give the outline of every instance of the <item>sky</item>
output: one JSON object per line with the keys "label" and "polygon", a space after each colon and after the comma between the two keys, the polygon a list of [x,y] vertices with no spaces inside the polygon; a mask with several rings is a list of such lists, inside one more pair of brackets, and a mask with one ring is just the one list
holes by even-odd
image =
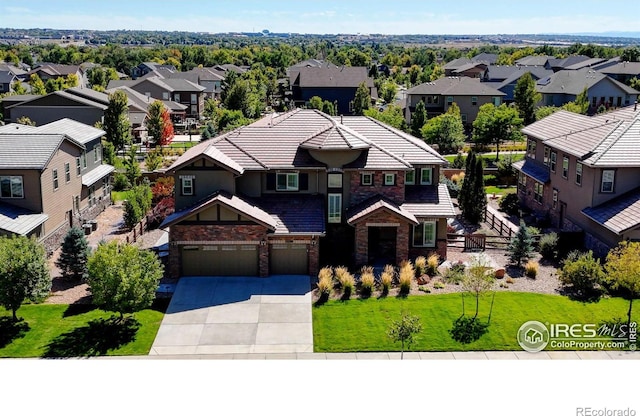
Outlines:
{"label": "sky", "polygon": [[360,34],[376,33],[389,34],[522,34],[545,33],[593,33],[609,31],[639,31],[636,1],[620,0],[540,0],[536,1],[426,0],[313,1],[201,0],[126,0],[83,0],[33,0],[26,2],[3,1],[0,7],[0,28],[37,28],[115,30],[157,30],[219,33],[230,32],[258,32],[264,30],[281,33],[333,34],[339,33]]}

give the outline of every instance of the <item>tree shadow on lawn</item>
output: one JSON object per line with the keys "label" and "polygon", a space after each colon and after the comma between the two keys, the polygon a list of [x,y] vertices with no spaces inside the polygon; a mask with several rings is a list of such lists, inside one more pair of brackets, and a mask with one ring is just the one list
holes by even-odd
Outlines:
{"label": "tree shadow on lawn", "polygon": [[12,317],[7,316],[3,317],[0,317],[0,348],[3,348],[13,342],[15,339],[24,337],[30,329],[29,325],[25,320],[13,321]]}
{"label": "tree shadow on lawn", "polygon": [[89,312],[97,308],[95,305],[82,303],[75,303],[69,305],[63,314],[63,318],[79,315]]}
{"label": "tree shadow on lawn", "polygon": [[141,324],[134,317],[127,317],[123,319],[113,316],[107,319],[102,318],[88,322],[87,326],[77,328],[56,338],[48,345],[43,357],[50,358],[87,357],[105,355],[110,350],[116,349],[135,340],[136,334]]}

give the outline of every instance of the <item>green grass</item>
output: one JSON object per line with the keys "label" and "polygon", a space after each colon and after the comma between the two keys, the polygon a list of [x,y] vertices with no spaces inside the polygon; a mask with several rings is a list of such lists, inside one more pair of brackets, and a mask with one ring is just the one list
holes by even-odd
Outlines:
{"label": "green grass", "polygon": [[[524,159],[525,154],[519,153],[512,154],[508,152],[504,152],[500,151],[499,160],[504,160],[507,158],[511,158],[512,162],[517,162]],[[487,162],[495,160],[495,152],[489,152],[487,153],[481,153],[483,159]],[[453,163],[457,155],[447,155],[443,157],[450,163]]]}
{"label": "green grass", "polygon": [[147,355],[152,345],[166,309],[167,301],[159,301],[151,308],[133,314],[134,320],[129,320],[126,325],[109,319],[115,314],[97,309],[91,305],[72,305],[28,304],[21,306],[17,313],[18,318],[24,319],[15,326],[11,319],[11,313],[0,306],[0,357],[24,358],[31,357],[78,357],[100,355]]}
{"label": "green grass", "polygon": [[199,143],[200,142],[194,141],[189,142],[187,141],[181,141],[179,142],[174,142],[170,143],[168,147],[175,148],[189,148]]}
{"label": "green grass", "polygon": [[[462,311],[461,294],[415,296],[406,298],[371,298],[366,300],[334,301],[313,308],[314,352],[400,351],[400,344],[392,342],[386,334],[390,322],[399,318],[404,311],[420,316],[424,330],[415,337],[411,351],[517,350],[522,350],[517,342],[516,335],[519,328],[526,321],[535,320],[545,323],[592,323],[597,325],[615,318],[625,319],[629,302],[621,298],[607,298],[595,303],[582,303],[557,295],[547,295],[530,293],[498,292],[495,296],[495,300],[491,322],[487,332],[478,340],[468,344],[464,344],[454,341],[448,332]],[[481,297],[479,317],[486,322],[491,302],[491,296]],[[474,298],[465,295],[466,315],[475,313]],[[640,318],[640,311],[636,311],[633,317],[636,322]]]}
{"label": "green grass", "polygon": [[132,192],[128,190],[126,191],[111,191],[111,199],[113,203],[126,200],[130,198],[130,192]]}
{"label": "green grass", "polygon": [[504,187],[492,186],[486,186],[485,188],[486,194],[490,196],[492,194],[504,196],[504,195],[517,192],[517,187],[515,186]]}

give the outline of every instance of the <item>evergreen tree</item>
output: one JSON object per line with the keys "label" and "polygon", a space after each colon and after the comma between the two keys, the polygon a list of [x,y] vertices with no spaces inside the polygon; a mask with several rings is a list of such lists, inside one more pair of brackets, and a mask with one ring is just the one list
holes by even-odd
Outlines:
{"label": "evergreen tree", "polygon": [[67,233],[61,246],[62,250],[60,256],[55,264],[61,271],[64,278],[78,281],[87,278],[87,260],[90,253],[90,249],[83,231],[78,227],[72,227]]}
{"label": "evergreen tree", "polygon": [[459,208],[463,211],[465,206],[467,196],[469,195],[473,184],[475,173],[475,161],[476,157],[475,152],[472,151],[468,153],[465,163],[465,176],[463,181],[461,187],[458,197]]}
{"label": "evergreen tree", "polygon": [[354,115],[363,115],[365,110],[367,110],[370,106],[371,99],[369,89],[364,81],[358,86],[358,88],[356,91],[353,103],[353,111]]}
{"label": "evergreen tree", "polygon": [[427,120],[427,114],[425,106],[422,100],[417,104],[414,112],[411,117],[411,133],[416,137],[422,137],[421,130]]}
{"label": "evergreen tree", "polygon": [[519,267],[521,266],[523,260],[530,258],[534,250],[533,240],[523,220],[520,220],[520,227],[515,237],[511,242],[508,248],[510,255],[510,261],[514,263]]}
{"label": "evergreen tree", "polygon": [[471,185],[470,194],[466,201],[466,210],[464,214],[469,221],[475,224],[479,223],[483,218],[487,204],[486,193],[484,186],[483,169],[483,162],[481,157],[477,157],[475,163],[475,171],[472,184]]}

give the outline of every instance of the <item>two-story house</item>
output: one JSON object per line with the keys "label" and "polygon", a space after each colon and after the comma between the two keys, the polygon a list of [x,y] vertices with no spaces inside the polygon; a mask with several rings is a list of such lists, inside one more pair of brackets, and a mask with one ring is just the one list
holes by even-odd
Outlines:
{"label": "two-story house", "polygon": [[254,123],[199,144],[185,152],[168,170],[174,175],[176,212],[165,220],[161,227],[169,227],[169,269],[171,275],[225,275],[316,274],[321,263],[334,265],[397,264],[403,260],[436,252],[445,259],[447,219],[456,216],[446,185],[439,184],[439,169],[446,161],[422,141],[373,119],[361,116],[332,117],[316,110],[297,109],[283,114],[270,115]]}
{"label": "two-story house", "polygon": [[43,242],[48,252],[56,250],[70,226],[78,226],[96,217],[110,202],[110,175],[114,170],[113,166],[102,163],[101,138],[106,132],[67,118],[39,127],[11,124],[0,127],[0,233],[34,236]]}
{"label": "two-story house", "polygon": [[477,116],[480,106],[487,103],[492,103],[497,106],[501,105],[504,93],[482,82],[478,78],[460,77],[444,77],[431,82],[427,82],[413,87],[406,92],[407,100],[406,122],[410,123],[412,115],[419,101],[423,102],[429,117],[440,115],[445,113],[454,101],[460,109],[462,121],[468,130]]}
{"label": "two-story house", "polygon": [[525,160],[513,164],[518,173],[518,193],[521,203],[541,217],[547,217],[553,226],[563,230],[585,232],[585,246],[600,256],[605,255],[609,249],[624,239],[640,239],[640,114],[636,105],[593,117],[572,113],[561,110],[522,129],[527,138],[527,152]]}

